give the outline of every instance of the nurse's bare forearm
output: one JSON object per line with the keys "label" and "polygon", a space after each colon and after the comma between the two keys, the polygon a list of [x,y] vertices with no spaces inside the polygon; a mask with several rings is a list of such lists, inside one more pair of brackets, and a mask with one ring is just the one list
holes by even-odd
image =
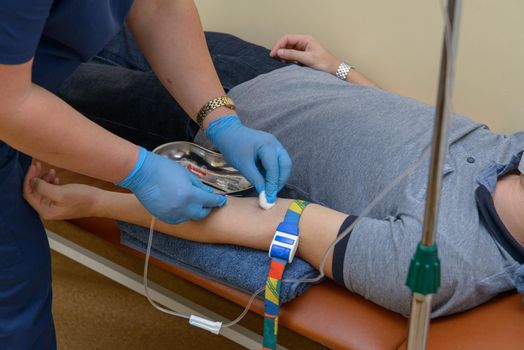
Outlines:
{"label": "nurse's bare forearm", "polygon": [[[258,208],[258,198],[241,198],[229,197],[227,205],[221,208],[216,209],[204,220],[197,222],[188,222],[177,225],[169,225],[158,220],[154,229],[180,238],[209,243],[235,244],[262,250],[268,250],[276,228],[283,218],[291,200],[279,198],[274,208],[270,210],[263,210]],[[341,224],[347,215],[321,206],[311,204],[305,210],[299,223],[300,237],[298,255],[318,269],[321,261],[322,255],[327,246],[335,239]],[[150,215],[132,194],[117,193],[100,190],[92,214],[96,216],[107,217],[136,224],[148,228],[152,219]],[[332,278],[332,256],[330,253],[324,270],[328,276]]]}
{"label": "nurse's bare forearm", "polygon": [[57,97],[39,86],[31,84],[30,81],[24,86],[13,81],[10,88],[0,88],[4,95],[0,97],[0,127],[0,139],[16,149],[37,158],[57,166],[104,180],[113,182],[121,180],[130,172],[139,154],[136,146],[110,133],[88,120]]}
{"label": "nurse's bare forearm", "polygon": [[[193,0],[135,0],[126,21],[145,56],[162,83],[191,117],[195,118],[201,107],[210,100],[225,94],[213,65],[205,40],[199,16]],[[231,111],[223,107],[210,113],[205,120],[205,126],[214,119]]]}

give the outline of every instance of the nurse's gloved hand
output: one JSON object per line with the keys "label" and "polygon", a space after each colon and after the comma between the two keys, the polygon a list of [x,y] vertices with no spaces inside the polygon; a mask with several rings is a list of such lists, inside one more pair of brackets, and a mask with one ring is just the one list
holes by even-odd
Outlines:
{"label": "nurse's gloved hand", "polygon": [[191,220],[200,220],[206,217],[214,207],[222,207],[226,202],[226,196],[214,194],[211,188],[205,185],[185,168],[174,161],[155,154],[140,147],[140,154],[134,168],[126,179],[115,184],[132,191],[145,208],[157,218],[169,224],[176,224]]}
{"label": "nurse's gloved hand", "polygon": [[277,193],[286,183],[291,173],[292,162],[287,152],[277,139],[271,134],[262,131],[249,128],[243,125],[237,115],[230,115],[219,118],[210,123],[206,131],[208,137],[225,158],[228,163],[240,171],[255,187],[258,193],[265,190],[268,203],[275,203]]}

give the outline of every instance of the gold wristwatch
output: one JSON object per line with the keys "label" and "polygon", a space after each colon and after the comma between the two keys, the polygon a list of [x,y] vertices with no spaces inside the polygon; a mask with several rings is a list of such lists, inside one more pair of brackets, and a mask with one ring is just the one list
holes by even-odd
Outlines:
{"label": "gold wristwatch", "polygon": [[203,122],[206,117],[209,113],[217,108],[224,106],[229,108],[235,110],[236,106],[231,98],[227,96],[221,96],[210,101],[205,104],[200,110],[197,115],[196,120],[199,127],[203,130]]}

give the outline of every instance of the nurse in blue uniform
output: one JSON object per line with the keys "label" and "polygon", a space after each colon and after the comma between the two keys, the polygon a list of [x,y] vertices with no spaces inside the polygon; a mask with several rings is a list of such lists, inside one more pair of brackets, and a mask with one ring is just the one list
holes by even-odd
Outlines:
{"label": "nurse in blue uniform", "polygon": [[209,189],[183,168],[107,131],[84,117],[56,95],[62,83],[81,63],[91,60],[121,30],[125,21],[149,64],[164,87],[194,120],[200,112],[199,126],[208,131],[216,146],[256,187],[259,192],[265,191],[270,201],[289,177],[291,162],[287,153],[272,135],[243,126],[234,113],[234,104],[226,99],[208,52],[195,4],[188,0],[24,0],[3,0],[0,4],[0,349],[56,349],[56,342],[51,310],[51,278],[49,246],[39,217],[22,198],[22,179],[33,157],[57,166],[114,183],[133,191],[142,204],[155,216],[171,224],[204,218],[212,209],[226,204],[225,197],[211,193]]}

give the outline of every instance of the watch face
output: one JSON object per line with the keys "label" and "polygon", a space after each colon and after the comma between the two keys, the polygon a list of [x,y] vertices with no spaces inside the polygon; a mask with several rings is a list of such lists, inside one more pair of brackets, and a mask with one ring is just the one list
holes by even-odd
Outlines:
{"label": "watch face", "polygon": [[224,103],[226,107],[235,109],[235,105],[233,101],[230,97],[226,96],[224,99]]}

